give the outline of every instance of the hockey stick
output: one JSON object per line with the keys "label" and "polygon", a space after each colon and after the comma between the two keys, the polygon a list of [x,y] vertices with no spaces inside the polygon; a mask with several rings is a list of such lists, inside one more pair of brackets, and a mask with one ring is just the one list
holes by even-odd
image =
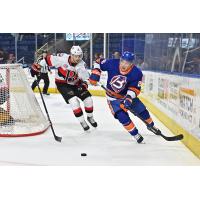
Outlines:
{"label": "hockey stick", "polygon": [[[184,138],[183,134],[181,134],[173,136],[166,136],[163,134],[162,133],[160,130],[155,129],[155,127],[151,127],[153,128],[148,128],[148,130],[149,130],[155,134],[156,135],[158,135],[165,139],[167,141],[175,141],[182,140]],[[120,106],[123,110],[128,111],[128,110],[140,119],[147,125],[147,122],[144,120],[139,116],[132,110],[130,109],[126,109],[124,106],[124,104],[121,104]],[[104,90],[109,92],[105,86],[100,83],[100,85]]]}
{"label": "hockey stick", "polygon": [[[174,136],[167,136],[163,135],[161,131],[160,130],[155,128],[156,127],[152,127],[148,128],[147,126],[147,129],[154,133],[156,135],[158,135],[164,138],[165,140],[170,141],[176,141],[181,140],[183,139],[183,135],[181,134]],[[124,108],[124,103],[123,105],[122,103],[120,107],[124,110],[128,110],[140,119],[147,125],[148,125],[148,123],[135,113],[132,109],[128,109]]]}
{"label": "hockey stick", "polygon": [[49,122],[50,124],[51,129],[54,137],[57,142],[61,142],[62,138],[62,137],[57,136],[55,133],[52,122],[51,121],[47,108],[42,94],[38,81],[36,76],[35,75],[35,80],[37,84],[38,89],[41,97],[44,108]]}

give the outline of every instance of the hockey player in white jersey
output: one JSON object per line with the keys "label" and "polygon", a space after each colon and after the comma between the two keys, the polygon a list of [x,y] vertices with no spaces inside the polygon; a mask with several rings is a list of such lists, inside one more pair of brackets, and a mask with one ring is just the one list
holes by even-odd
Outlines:
{"label": "hockey player in white jersey", "polygon": [[74,114],[76,116],[84,130],[89,130],[89,127],[83,115],[83,111],[80,105],[80,100],[82,100],[84,104],[84,108],[87,115],[87,120],[93,127],[97,127],[97,124],[93,117],[93,103],[90,92],[88,90],[87,80],[89,79],[89,74],[85,67],[86,63],[82,60],[83,54],[82,49],[78,46],[73,46],[70,51],[70,55],[66,54],[59,56],[48,55],[45,59],[46,63],[50,66],[56,66],[55,81],[58,90],[61,94],[66,102],[70,104]]}

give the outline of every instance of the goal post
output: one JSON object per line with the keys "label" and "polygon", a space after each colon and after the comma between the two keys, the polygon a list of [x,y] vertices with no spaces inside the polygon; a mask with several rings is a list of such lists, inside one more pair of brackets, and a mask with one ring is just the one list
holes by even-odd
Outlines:
{"label": "goal post", "polygon": [[24,71],[21,64],[1,64],[0,67],[0,137],[14,137],[31,136],[41,134],[47,130],[49,126],[49,122],[44,115],[34,94],[30,86]]}

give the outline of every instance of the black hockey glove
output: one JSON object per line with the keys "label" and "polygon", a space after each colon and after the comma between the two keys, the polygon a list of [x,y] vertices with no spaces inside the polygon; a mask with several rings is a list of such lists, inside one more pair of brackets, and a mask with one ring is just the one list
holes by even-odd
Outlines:
{"label": "black hockey glove", "polygon": [[81,90],[87,90],[88,89],[88,85],[86,81],[82,81],[78,86],[78,89]]}

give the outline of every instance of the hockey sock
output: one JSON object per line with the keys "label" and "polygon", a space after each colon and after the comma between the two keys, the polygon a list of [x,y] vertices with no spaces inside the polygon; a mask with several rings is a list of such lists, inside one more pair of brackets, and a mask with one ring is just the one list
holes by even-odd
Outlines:
{"label": "hockey sock", "polygon": [[81,110],[79,99],[78,101],[77,97],[71,97],[73,98],[69,99],[69,102],[76,118],[81,122],[82,122],[86,121],[84,119],[82,108]]}
{"label": "hockey sock", "polygon": [[131,120],[129,116],[126,112],[122,111],[121,111],[117,113],[116,112],[116,117],[119,121],[130,134],[134,136],[135,135],[139,132],[138,131],[134,124]]}
{"label": "hockey sock", "polygon": [[141,113],[140,112],[140,117],[145,121],[146,121],[148,127],[150,127],[154,126],[154,123],[151,117],[150,116],[149,112],[146,110],[144,111]]}
{"label": "hockey sock", "polygon": [[138,132],[138,131],[133,122],[130,120],[127,124],[123,124],[124,128],[133,136],[139,133]]}
{"label": "hockey sock", "polygon": [[87,97],[87,98],[83,100],[84,105],[85,109],[85,111],[88,117],[93,117],[93,102],[91,97]]}

